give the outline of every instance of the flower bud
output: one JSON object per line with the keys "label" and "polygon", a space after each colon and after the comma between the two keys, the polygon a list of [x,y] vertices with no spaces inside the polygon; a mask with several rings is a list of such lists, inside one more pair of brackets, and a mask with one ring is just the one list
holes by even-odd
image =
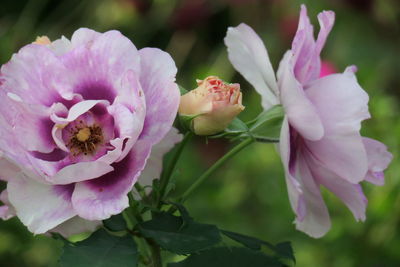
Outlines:
{"label": "flower bud", "polygon": [[242,104],[242,95],[239,84],[225,84],[222,80],[215,76],[210,76],[203,80],[197,80],[198,87],[182,96],[179,108],[179,114],[187,116],[195,116],[191,123],[192,130],[198,135],[211,135],[223,131],[236,116],[245,108]]}
{"label": "flower bud", "polygon": [[51,43],[50,39],[46,36],[38,36],[34,42],[32,43],[35,44],[44,45],[51,44]]}

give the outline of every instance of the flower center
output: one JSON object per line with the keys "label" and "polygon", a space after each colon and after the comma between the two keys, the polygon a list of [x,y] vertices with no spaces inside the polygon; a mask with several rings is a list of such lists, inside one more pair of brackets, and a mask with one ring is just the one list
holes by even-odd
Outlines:
{"label": "flower center", "polygon": [[103,135],[102,130],[98,125],[88,126],[80,127],[76,126],[71,132],[71,136],[70,140],[67,145],[67,146],[75,157],[83,152],[85,154],[83,155],[94,154],[98,146],[103,142]]}

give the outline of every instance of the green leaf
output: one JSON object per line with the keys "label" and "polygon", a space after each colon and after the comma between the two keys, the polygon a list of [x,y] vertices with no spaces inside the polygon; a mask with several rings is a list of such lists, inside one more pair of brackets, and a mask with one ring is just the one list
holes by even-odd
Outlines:
{"label": "green leaf", "polygon": [[260,240],[255,238],[237,233],[229,231],[224,230],[220,230],[221,233],[235,241],[251,249],[258,250],[260,250],[262,245],[263,245],[263,241]]}
{"label": "green leaf", "polygon": [[139,224],[137,229],[147,238],[151,238],[164,249],[177,254],[187,254],[197,252],[208,248],[220,242],[221,239],[219,231],[217,227],[213,225],[196,223],[192,221],[192,222],[184,224],[182,217],[175,216],[165,212],[155,214],[152,220]]}
{"label": "green leaf", "polygon": [[118,215],[111,216],[109,219],[105,220],[103,220],[103,224],[108,230],[116,232],[121,231],[123,231],[127,229],[127,225],[125,219],[124,219],[122,214],[118,214]]}
{"label": "green leaf", "polygon": [[179,203],[173,202],[172,203],[171,201],[167,203],[169,203],[174,206],[178,209],[180,214],[183,221],[182,227],[189,223],[192,223],[193,221],[193,219],[189,214],[187,210],[183,205]]}
{"label": "green leaf", "polygon": [[292,248],[290,242],[283,242],[276,245],[274,245],[266,241],[261,240],[256,238],[233,232],[224,230],[220,230],[221,233],[235,241],[251,249],[256,250],[260,250],[262,245],[266,246],[267,247],[271,250],[280,258],[293,260],[293,262],[296,262]]}
{"label": "green leaf", "polygon": [[104,229],[100,229],[91,235],[88,239],[75,243],[65,243],[63,251],[60,260],[60,266],[65,267],[130,267],[137,266],[138,262],[138,255],[137,246],[134,240],[130,236],[116,237],[118,236],[109,235]]}
{"label": "green leaf", "polygon": [[249,248],[227,247],[219,247],[204,251],[198,254],[193,254],[188,257],[184,260],[180,262],[174,263],[170,263],[166,266],[171,267],[205,267],[203,266],[212,267],[279,267],[284,266],[280,261],[261,252],[248,249]]}
{"label": "green leaf", "polygon": [[183,86],[178,85],[180,91],[180,95],[183,95],[189,92],[189,91],[182,87]]}
{"label": "green leaf", "polygon": [[250,134],[257,140],[263,142],[275,142],[279,141],[280,132],[284,116],[283,106],[277,105],[268,110],[261,113],[252,124],[250,127]]}
{"label": "green leaf", "polygon": [[208,137],[211,138],[219,138],[229,136],[238,136],[249,131],[249,129],[245,123],[238,118],[236,116],[233,120],[223,132],[210,136]]}
{"label": "green leaf", "polygon": [[284,242],[276,244],[276,250],[275,250],[277,254],[281,256],[282,258],[286,258],[292,260],[296,263],[296,261],[293,250],[291,244],[292,243],[285,241],[287,242]]}

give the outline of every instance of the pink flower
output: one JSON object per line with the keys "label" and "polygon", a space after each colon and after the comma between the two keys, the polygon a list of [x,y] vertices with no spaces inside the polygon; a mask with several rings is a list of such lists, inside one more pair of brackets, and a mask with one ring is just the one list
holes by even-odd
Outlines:
{"label": "pink flower", "polygon": [[78,29],[69,40],[64,37],[52,42],[39,42],[25,46],[6,64],[1,67],[0,110],[0,149],[3,153],[0,160],[1,169],[0,178],[6,181],[9,205],[29,230],[37,234],[53,230],[68,234],[77,225],[90,230],[102,220],[119,213],[129,205],[127,195],[143,170],[153,145],[158,144],[170,130],[178,109],[180,94],[175,82],[176,68],[171,56],[159,49],[145,48],[138,51],[131,41],[117,31],[100,33],[87,29]]}
{"label": "pink flower", "polygon": [[242,24],[235,28],[229,28],[225,42],[228,48],[230,60],[234,66],[255,88],[261,95],[264,109],[268,109],[271,105],[282,104],[286,114],[282,127],[279,147],[285,173],[290,202],[296,216],[295,222],[298,229],[314,237],[322,237],[330,228],[330,220],[327,208],[320,193],[320,186],[324,186],[340,198],[352,212],[356,220],[365,220],[365,213],[367,202],[359,183],[365,181],[379,185],[383,185],[383,172],[393,157],[381,142],[360,136],[361,122],[370,117],[368,110],[368,96],[358,83],[354,74],[356,67],[348,67],[344,73],[333,74],[320,78],[321,66],[320,53],[334,22],[334,12],[325,11],[317,15],[321,28],[316,41],[313,35],[313,27],[310,23],[305,6],[302,5],[298,29],[293,41],[291,50],[287,51],[280,63],[276,79],[266,50],[261,40],[249,26]]}
{"label": "pink flower", "polygon": [[198,87],[181,96],[180,105],[178,110],[180,115],[196,116],[192,121],[192,130],[198,135],[211,135],[223,131],[239,113],[243,111],[245,107],[242,104],[242,95],[239,84],[229,84],[214,76],[209,76],[203,80],[197,80]]}

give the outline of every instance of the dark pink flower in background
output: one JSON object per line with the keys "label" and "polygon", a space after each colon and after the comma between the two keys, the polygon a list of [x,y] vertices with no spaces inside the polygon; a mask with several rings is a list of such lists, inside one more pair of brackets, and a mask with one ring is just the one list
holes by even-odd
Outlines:
{"label": "dark pink flower in background", "polygon": [[229,58],[233,65],[255,88],[262,97],[262,104],[265,110],[276,104],[284,105],[285,117],[282,125],[279,148],[285,173],[289,197],[292,208],[296,215],[296,228],[311,236],[320,238],[329,230],[331,225],[328,211],[320,192],[320,187],[323,186],[340,198],[352,212],[356,220],[365,221],[367,200],[363,193],[360,182],[365,181],[381,186],[384,182],[384,172],[392,158],[385,145],[377,141],[360,136],[361,122],[371,117],[368,110],[369,95],[359,86],[355,75],[356,67],[351,65],[342,73],[326,73],[326,66],[321,63],[320,54],[334,23],[335,14],[331,11],[321,12],[318,16],[320,31],[315,41],[312,28],[304,4],[301,8],[298,28],[292,44],[291,50],[287,51],[280,63],[276,79],[265,47],[258,35],[245,23],[233,28],[229,28],[225,41],[228,48]]}
{"label": "dark pink flower in background", "polygon": [[0,109],[0,123],[1,179],[7,181],[7,190],[1,197],[5,205],[0,210],[2,217],[7,218],[15,212],[21,221],[34,233],[38,234],[53,230],[67,235],[79,231],[77,225],[89,230],[98,225],[99,221],[119,213],[128,206],[128,194],[145,166],[153,145],[159,143],[170,130],[178,109],[180,93],[175,82],[176,68],[173,60],[167,53],[155,48],[136,49],[133,43],[117,31],[100,33],[87,29],[78,29],[69,40],[64,37],[52,42],[44,38],[22,48],[1,68]]}
{"label": "dark pink flower in background", "polygon": [[321,64],[321,69],[319,77],[321,78],[328,75],[333,74],[337,72],[337,70],[333,63],[332,63],[328,61],[322,61]]}

